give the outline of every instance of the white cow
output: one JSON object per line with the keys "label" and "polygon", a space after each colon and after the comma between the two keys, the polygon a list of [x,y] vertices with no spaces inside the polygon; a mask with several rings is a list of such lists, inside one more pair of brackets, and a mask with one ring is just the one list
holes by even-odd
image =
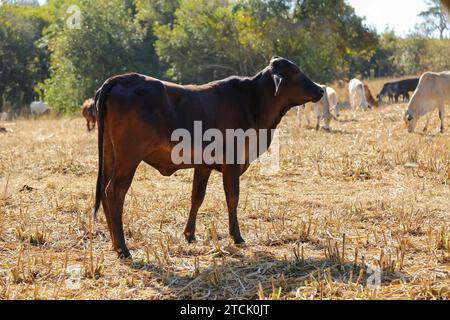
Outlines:
{"label": "white cow", "polygon": [[408,127],[408,132],[414,132],[419,118],[429,113],[424,130],[425,133],[427,131],[432,111],[438,109],[441,122],[441,132],[444,133],[445,105],[450,103],[450,71],[446,71],[440,73],[428,72],[423,74],[420,79],[419,84],[414,93],[408,105],[408,109],[405,115],[405,121]]}
{"label": "white cow", "polygon": [[30,110],[32,115],[41,115],[49,111],[49,109],[45,102],[41,101],[35,101],[30,104]]}
{"label": "white cow", "polygon": [[333,118],[337,120],[331,113],[333,110],[336,112],[336,116],[339,117],[339,110],[337,102],[337,96],[336,91],[332,88],[317,84],[327,91],[326,93],[319,102],[315,103],[309,103],[305,105],[298,107],[297,111],[297,115],[299,126],[301,126],[301,117],[303,112],[307,121],[308,125],[310,125],[309,113],[314,113],[316,120],[317,118],[316,130],[320,130],[320,123],[321,119],[324,119],[324,127],[326,130],[330,130],[330,123]]}
{"label": "white cow", "polygon": [[366,99],[365,95],[364,86],[362,82],[360,80],[356,79],[352,79],[349,84],[349,96],[351,108],[355,110],[358,108],[363,108],[364,111],[368,111],[369,105]]}
{"label": "white cow", "polygon": [[3,112],[1,113],[0,114],[0,121],[8,121],[9,119],[9,114],[7,112]]}

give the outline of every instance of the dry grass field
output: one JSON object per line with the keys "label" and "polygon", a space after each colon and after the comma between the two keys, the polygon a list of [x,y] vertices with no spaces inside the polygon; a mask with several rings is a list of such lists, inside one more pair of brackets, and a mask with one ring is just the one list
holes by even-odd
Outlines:
{"label": "dry grass field", "polygon": [[[124,218],[127,240],[134,259],[133,263],[119,261],[111,248],[111,243],[104,216],[100,212],[98,224],[93,227],[90,215],[97,168],[97,134],[87,132],[82,118],[26,120],[0,124],[8,129],[8,133],[0,133],[0,299],[450,299],[450,111],[447,116],[447,132],[440,135],[437,113],[428,134],[408,134],[402,121],[406,104],[385,106],[367,113],[344,111],[340,123],[332,122],[332,133],[297,127],[295,113],[288,114],[281,126],[280,172],[272,176],[262,176],[257,163],[241,178],[241,197],[239,212],[242,233],[247,242],[245,247],[235,247],[228,236],[227,210],[220,174],[214,173],[198,218],[198,243],[187,245],[182,234],[190,204],[192,171],[182,171],[170,178],[161,177],[152,167],[141,165],[127,198]],[[379,287],[370,285],[378,273],[373,270],[381,270]],[[374,96],[379,84],[373,84]]]}

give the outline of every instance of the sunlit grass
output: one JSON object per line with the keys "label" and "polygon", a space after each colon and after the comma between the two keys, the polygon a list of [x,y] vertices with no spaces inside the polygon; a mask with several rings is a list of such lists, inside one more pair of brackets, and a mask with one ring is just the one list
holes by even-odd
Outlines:
{"label": "sunlit grass", "polygon": [[[1,123],[12,131],[0,136],[0,299],[213,299],[217,298],[268,299],[443,299],[450,297],[449,238],[450,214],[450,144],[449,133],[440,136],[437,115],[427,135],[407,133],[402,122],[405,104],[384,107],[367,113],[343,111],[341,123],[333,122],[331,133],[299,128],[292,112],[281,124],[281,171],[272,177],[261,176],[258,164],[241,178],[240,224],[247,246],[240,248],[234,246],[228,236],[228,221],[221,176],[217,173],[212,175],[205,201],[198,218],[198,242],[192,245],[185,244],[182,233],[189,209],[192,171],[179,172],[168,180],[151,168],[142,164],[127,198],[124,218],[127,241],[134,257],[134,263],[122,263],[111,250],[111,243],[104,216],[100,213],[98,223],[93,225],[89,211],[93,198],[97,166],[96,133],[87,133],[83,119],[20,120],[15,123]],[[65,282],[71,277],[67,270],[72,266],[80,267],[80,289],[70,289]],[[381,269],[381,286],[375,290],[367,286],[370,268]]]}

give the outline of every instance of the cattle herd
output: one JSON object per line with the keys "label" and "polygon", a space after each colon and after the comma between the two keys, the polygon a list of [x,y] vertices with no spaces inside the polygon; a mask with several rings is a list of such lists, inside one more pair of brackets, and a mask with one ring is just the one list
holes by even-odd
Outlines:
{"label": "cattle herd", "polygon": [[[197,213],[204,199],[207,184],[212,171],[222,172],[229,217],[229,234],[237,245],[244,242],[240,232],[237,215],[240,176],[245,173],[251,164],[251,147],[246,145],[242,154],[237,148],[233,150],[233,160],[244,158],[244,163],[215,158],[211,163],[204,160],[198,162],[174,163],[172,153],[175,147],[173,132],[179,129],[195,135],[195,123],[201,122],[203,132],[214,130],[224,135],[224,146],[229,140],[226,131],[230,129],[236,130],[265,132],[275,130],[288,111],[297,106],[299,125],[304,114],[309,125],[309,114],[313,113],[317,121],[315,127],[320,130],[320,122],[324,120],[324,130],[330,130],[331,120],[339,121],[340,113],[344,106],[338,104],[337,92],[332,87],[312,82],[292,61],[274,56],[266,68],[253,77],[233,77],[203,85],[191,85],[185,86],[159,80],[135,73],[115,76],[107,80],[97,92],[95,98],[86,100],[82,107],[82,114],[86,120],[88,132],[98,127],[98,139],[99,161],[95,205],[93,211],[94,217],[102,204],[115,251],[123,258],[131,257],[125,242],[122,220],[124,200],[139,164],[144,162],[156,168],[162,175],[169,176],[182,169],[194,169],[191,209],[184,233],[187,242],[195,241],[195,227]],[[438,73],[428,72],[418,78],[386,83],[375,100],[367,84],[357,79],[351,79],[348,86],[350,108],[354,110],[361,109],[366,112],[381,105],[386,98],[389,102],[402,100],[409,103],[404,120],[410,132],[414,132],[419,118],[428,114],[426,131],[432,110],[438,109],[441,122],[441,132],[444,132],[445,104],[450,103],[450,71]],[[49,109],[43,101],[31,103],[30,110],[32,115],[46,114]],[[204,144],[194,144],[191,151],[193,159],[207,150]],[[267,149],[257,149],[257,157],[266,152],[274,137],[269,133],[263,138],[268,138]],[[8,114],[2,112],[0,121],[8,120]]]}
{"label": "cattle herd", "polygon": [[379,95],[377,96],[379,101],[380,101],[387,96],[390,102],[393,101],[398,102],[401,95],[404,102],[409,101],[410,97],[409,93],[414,92],[417,87],[419,82],[419,78],[415,78],[413,79],[408,79],[396,82],[389,83],[385,83]]}
{"label": "cattle herd", "polygon": [[[424,131],[427,132],[432,110],[438,109],[441,122],[441,132],[444,132],[445,104],[450,102],[450,71],[438,73],[428,72],[423,74],[421,78],[415,78],[407,79],[395,82],[389,82],[384,84],[380,92],[375,100],[368,85],[357,79],[352,79],[349,83],[348,87],[349,91],[349,102],[350,108],[354,110],[361,109],[365,111],[379,107],[383,102],[387,97],[388,102],[398,102],[401,96],[404,102],[408,102],[408,109],[405,116],[405,122],[408,127],[409,132],[414,132],[419,118],[428,114]],[[317,121],[316,126],[316,130],[320,130],[320,121],[324,119],[324,130],[330,130],[330,121],[333,119],[338,121],[341,107],[339,106],[336,91],[332,88],[327,86],[321,85],[327,94],[323,96],[319,102],[305,105],[298,107],[297,112],[299,125],[301,125],[301,117],[304,112],[308,125],[310,125],[309,113],[313,113]],[[409,96],[413,91],[413,97]]]}

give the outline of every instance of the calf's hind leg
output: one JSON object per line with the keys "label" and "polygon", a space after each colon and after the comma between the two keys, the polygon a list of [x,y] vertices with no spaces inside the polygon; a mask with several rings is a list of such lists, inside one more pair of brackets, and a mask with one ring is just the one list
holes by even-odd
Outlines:
{"label": "calf's hind leg", "polygon": [[126,245],[123,228],[123,223],[122,219],[123,213],[124,200],[133,179],[138,163],[133,163],[128,160],[121,160],[116,158],[114,162],[114,167],[112,171],[112,177],[105,189],[104,205],[106,218],[111,235],[114,250],[117,252],[120,258],[130,258],[131,255]]}
{"label": "calf's hind leg", "polygon": [[192,243],[196,240],[195,236],[196,226],[196,219],[198,211],[202,204],[206,193],[207,184],[212,170],[199,168],[194,170],[194,174],[192,194],[191,201],[191,209],[189,215],[188,221],[186,227],[184,231],[184,235],[188,243]]}

